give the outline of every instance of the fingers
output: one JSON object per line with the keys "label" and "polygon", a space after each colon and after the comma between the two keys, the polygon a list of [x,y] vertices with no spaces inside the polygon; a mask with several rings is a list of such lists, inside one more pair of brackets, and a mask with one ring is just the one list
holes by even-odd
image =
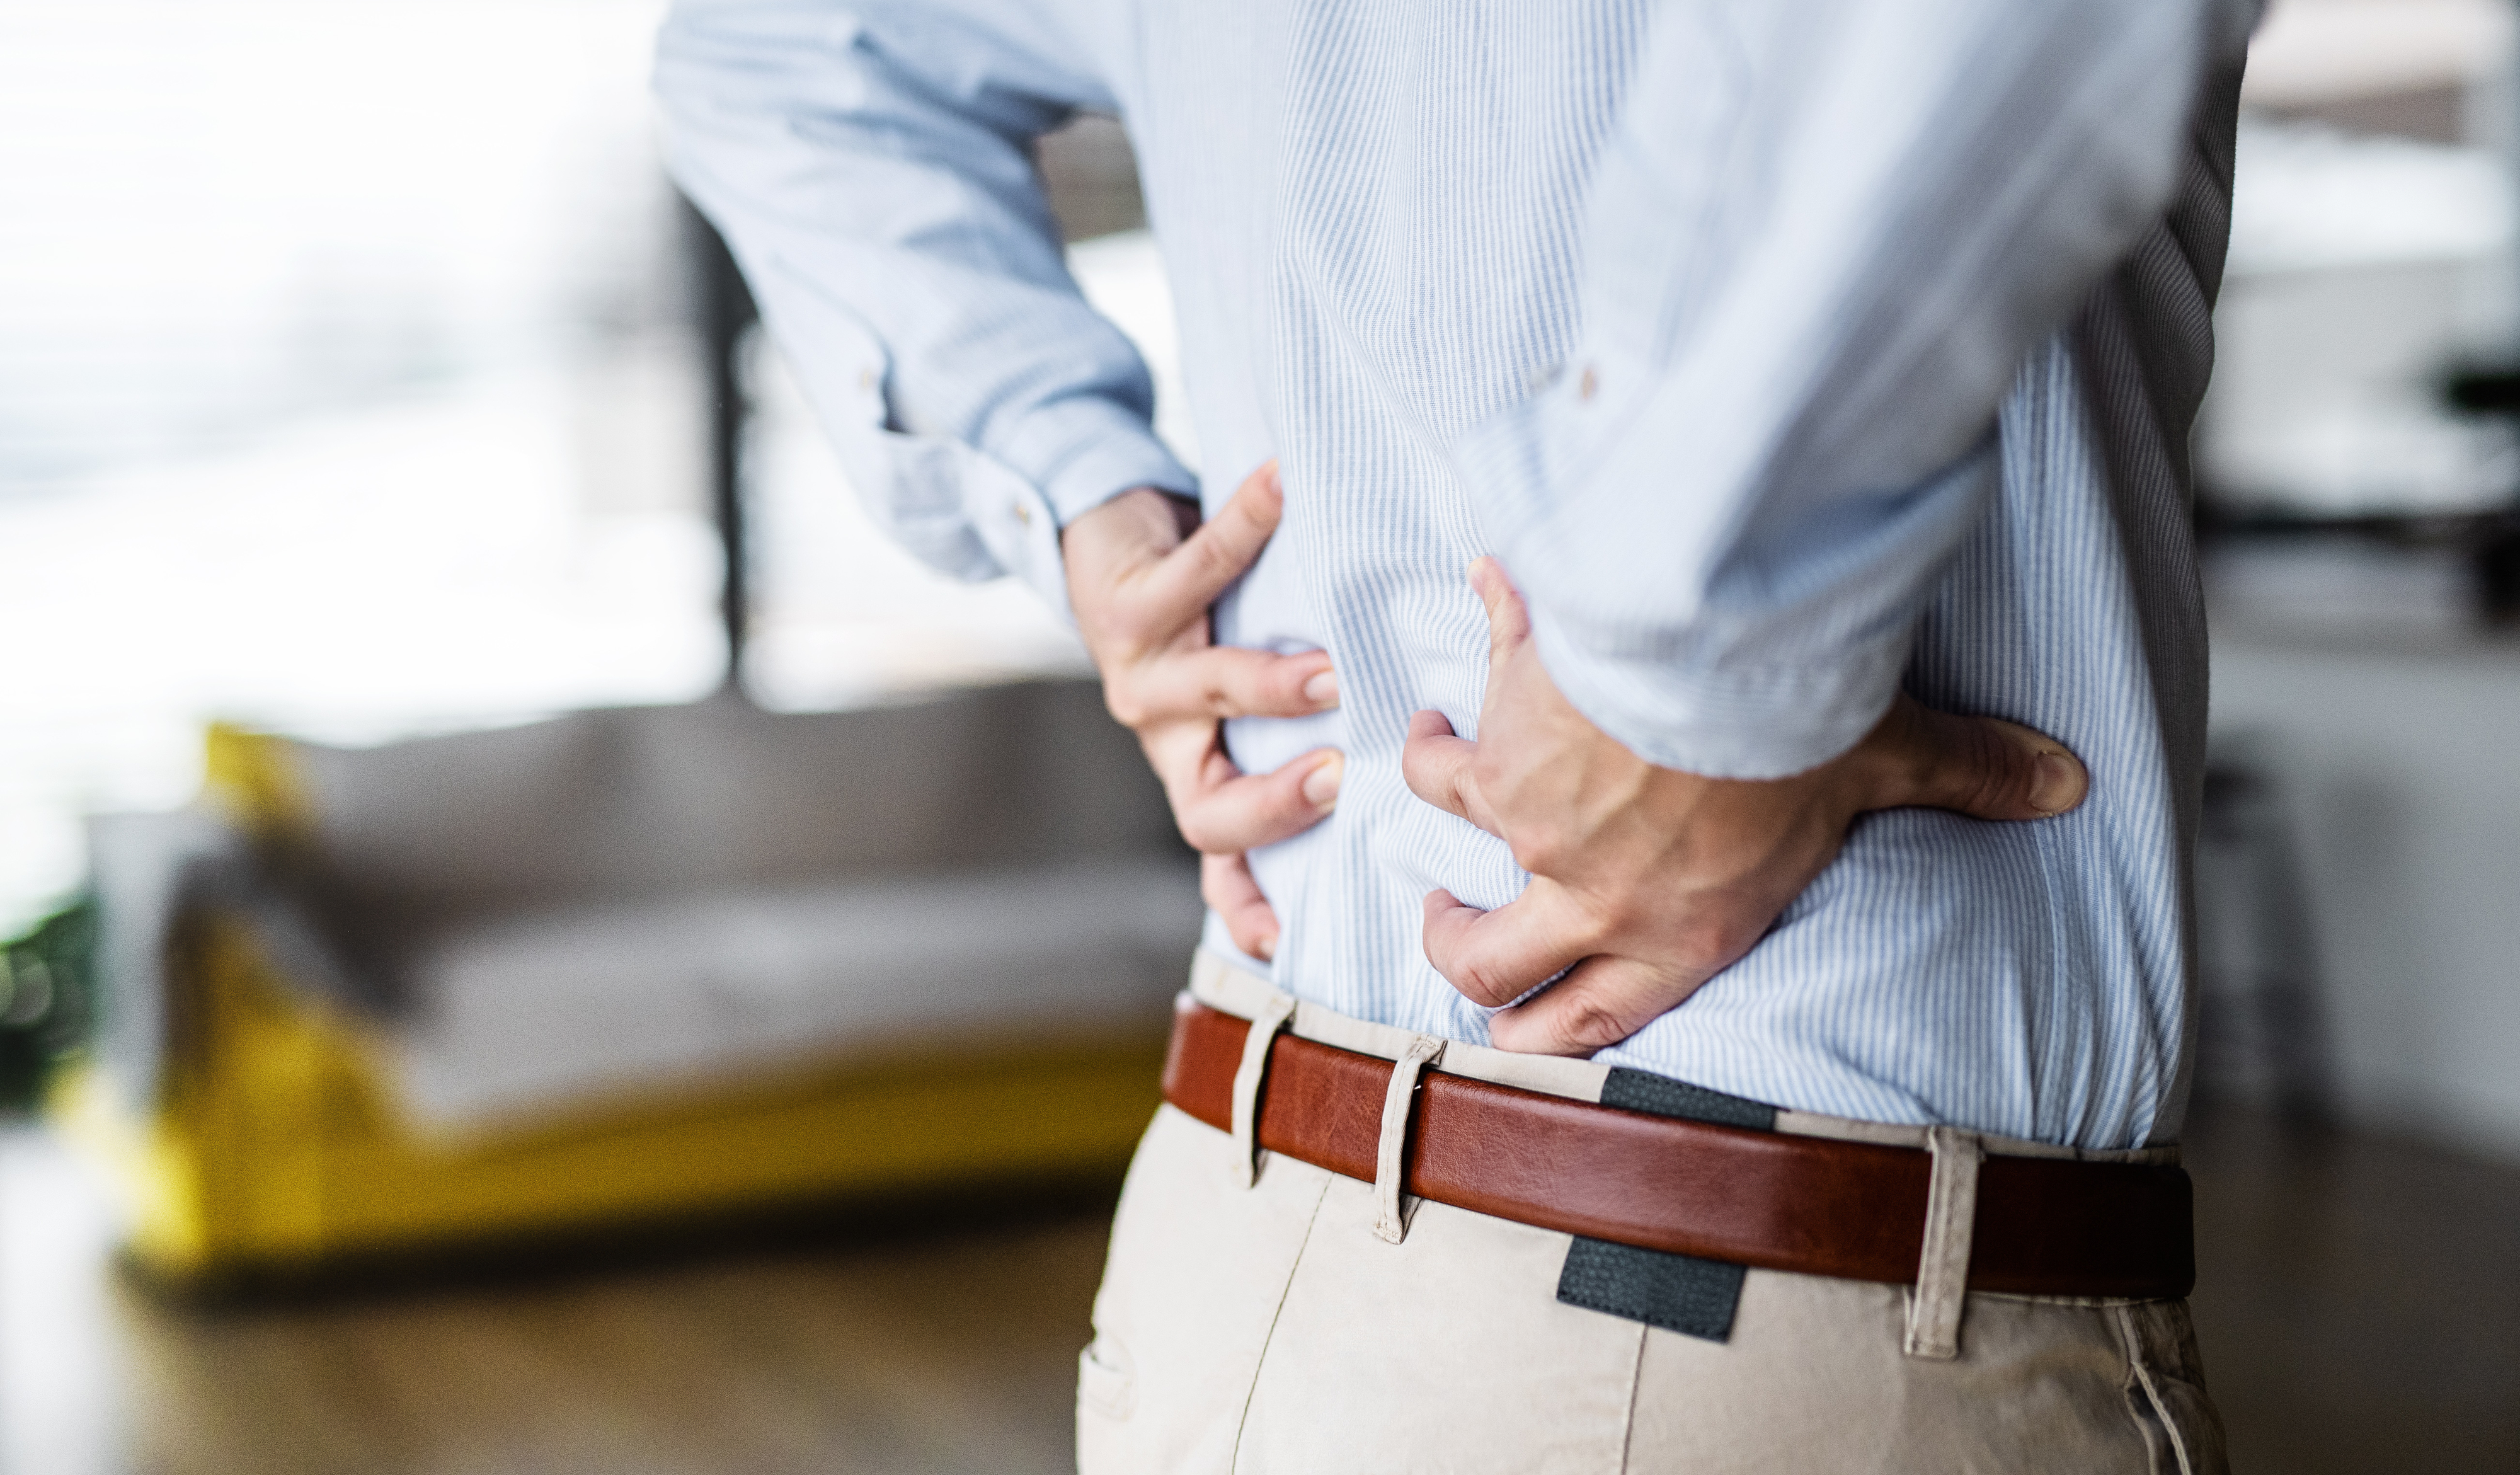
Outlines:
{"label": "fingers", "polygon": [[2010,821],[2046,818],[2075,810],[2089,794],[2089,771],[2066,746],[2027,727],[1998,719],[1956,715],[1925,707],[1903,694],[1867,743],[1888,759],[1873,808],[1916,805],[1949,809],[1984,820]]}
{"label": "fingers", "polygon": [[[1458,737],[1448,718],[1438,711],[1421,710],[1413,717],[1403,755],[1403,779],[1418,797],[1503,838],[1501,825],[1474,778],[1477,744]],[[1497,559],[1484,556],[1469,564],[1466,577],[1485,604],[1491,627],[1490,694],[1507,658],[1530,637],[1530,626],[1526,607]]]}
{"label": "fingers", "polygon": [[1476,1004],[1491,1007],[1507,1005],[1592,953],[1600,940],[1598,930],[1562,888],[1543,877],[1535,879],[1519,898],[1489,913],[1464,905],[1444,890],[1430,892],[1424,901],[1423,947],[1429,961],[1454,987]]}
{"label": "fingers", "polygon": [[1497,817],[1480,792],[1473,772],[1477,744],[1455,736],[1451,722],[1440,712],[1426,709],[1414,715],[1402,755],[1403,779],[1416,796],[1502,837]]}
{"label": "fingers", "polygon": [[1338,681],[1327,651],[1281,655],[1262,650],[1209,647],[1207,639],[1209,607],[1220,594],[1248,568],[1275,530],[1283,502],[1274,460],[1255,471],[1213,520],[1196,526],[1176,547],[1159,541],[1171,529],[1154,521],[1187,505],[1152,491],[1115,499],[1071,526],[1071,602],[1105,682],[1106,702],[1116,719],[1135,730],[1176,719],[1313,715],[1338,705]]}
{"label": "fingers", "polygon": [[1200,618],[1221,594],[1254,562],[1278,526],[1282,511],[1282,495],[1276,462],[1272,460],[1253,472],[1221,510],[1146,574],[1142,587],[1145,617],[1157,628],[1177,628]]}
{"label": "fingers", "polygon": [[1530,1001],[1493,1015],[1489,1021],[1491,1043],[1498,1049],[1536,1053],[1586,1056],[1626,1039],[1692,994],[1703,978],[1674,977],[1628,958],[1601,956],[1587,959],[1565,976]]}
{"label": "fingers", "polygon": [[1338,705],[1338,682],[1328,652],[1316,650],[1289,655],[1243,648],[1213,647],[1160,657],[1121,675],[1108,693],[1116,714],[1125,708],[1128,726],[1192,717],[1210,720],[1248,716],[1305,717]]}
{"label": "fingers", "polygon": [[1500,562],[1492,557],[1481,557],[1468,566],[1468,580],[1485,604],[1491,626],[1491,661],[1494,666],[1529,638],[1531,630],[1527,607]]}
{"label": "fingers", "polygon": [[[1205,855],[1237,853],[1294,836],[1333,813],[1343,774],[1343,755],[1331,748],[1313,749],[1267,775],[1243,776],[1217,745],[1212,723],[1202,732],[1187,724],[1160,734],[1141,735],[1150,760],[1165,786],[1184,839]],[[1191,742],[1175,742],[1176,735],[1187,733],[1201,750],[1190,753]]]}
{"label": "fingers", "polygon": [[1276,914],[1255,880],[1244,854],[1208,855],[1201,857],[1201,897],[1224,922],[1232,942],[1247,956],[1264,961],[1273,961],[1280,930]]}

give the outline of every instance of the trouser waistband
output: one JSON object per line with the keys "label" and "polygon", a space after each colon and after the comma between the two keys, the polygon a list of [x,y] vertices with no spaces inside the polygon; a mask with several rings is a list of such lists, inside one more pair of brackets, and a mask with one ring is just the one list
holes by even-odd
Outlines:
{"label": "trouser waistband", "polygon": [[1202,953],[1179,1013],[1165,1075],[1165,1096],[1179,1109],[1236,1137],[1240,1163],[1266,1148],[1375,1184],[1385,1208],[1376,1231],[1396,1240],[1405,1233],[1404,1193],[1576,1235],[1582,1246],[1913,1286],[1909,1351],[1927,1358],[1955,1356],[1961,1299],[1969,1289],[2046,1296],[2157,1299],[2184,1296],[2193,1280],[2190,1188],[2171,1150],[2100,1154],[1935,1128],[1890,1127],[1780,1110],[1643,1073],[1444,1041],[1297,1004],[1257,977]]}

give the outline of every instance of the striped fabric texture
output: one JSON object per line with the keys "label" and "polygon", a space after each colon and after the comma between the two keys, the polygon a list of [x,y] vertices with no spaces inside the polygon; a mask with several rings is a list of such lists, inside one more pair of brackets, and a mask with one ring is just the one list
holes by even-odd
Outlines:
{"label": "striped fabric texture", "polygon": [[[2020,720],[2068,741],[2092,770],[2091,800],[2069,818],[2003,827],[1919,810],[1873,815],[1752,954],[1602,1059],[1779,1106],[2108,1148],[2176,1138],[2191,1029],[2186,867],[2201,782],[2206,647],[2188,526],[2185,437],[2211,363],[2210,310],[2224,252],[2238,68],[2254,0],[682,0],[663,31],[658,68],[680,180],[728,236],[872,512],[915,553],[963,577],[1023,576],[1063,605],[1056,528],[1123,489],[1150,484],[1221,502],[1254,465],[1281,458],[1288,511],[1273,546],[1216,614],[1222,641],[1335,656],[1343,707],[1321,718],[1232,723],[1233,754],[1254,772],[1329,742],[1349,755],[1338,811],[1315,830],[1251,857],[1282,923],[1279,986],[1344,1013],[1480,1042],[1486,1019],[1425,962],[1418,930],[1427,889],[1494,907],[1527,882],[1501,842],[1411,796],[1398,763],[1410,714],[1435,706],[1475,737],[1488,629],[1462,569],[1495,553],[1529,596],[1547,667],[1581,710],[1647,759],[1707,774],[1770,778],[1824,761],[1860,738],[1901,686],[1930,704]],[[1026,156],[1028,140],[1079,109],[1116,112],[1129,125],[1178,310],[1204,486],[1148,428],[1151,388],[1131,347],[1076,294]]]}

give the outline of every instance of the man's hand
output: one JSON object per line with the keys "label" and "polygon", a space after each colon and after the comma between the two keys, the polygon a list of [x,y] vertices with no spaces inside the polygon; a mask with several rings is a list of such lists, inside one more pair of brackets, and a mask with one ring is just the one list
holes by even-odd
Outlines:
{"label": "man's hand", "polygon": [[1440,712],[1418,712],[1404,753],[1404,776],[1414,793],[1506,840],[1533,881],[1518,899],[1485,914],[1439,890],[1425,898],[1424,948],[1430,962],[1461,992],[1482,1006],[1505,1006],[1565,969],[1565,976],[1531,1000],[1491,1016],[1491,1039],[1500,1049],[1585,1055],[1631,1036],[1747,953],[1791,900],[1835,857],[1857,814],[1907,805],[1946,808],[1985,820],[2032,820],[2071,811],[2088,792],[2088,773],[2063,746],[2017,724],[1934,712],[1902,695],[1862,743],[1832,762],[1784,780],[1715,780],[1647,764],[1591,723],[1560,694],[1532,646],[1527,610],[1499,564],[1483,558],[1469,571],[1492,621],[1491,666],[1476,743],[1458,738]]}
{"label": "man's hand", "polygon": [[1193,505],[1148,488],[1126,493],[1071,522],[1060,535],[1070,603],[1114,718],[1137,733],[1186,840],[1202,854],[1202,895],[1224,919],[1237,946],[1258,959],[1273,957],[1279,925],[1242,858],[1247,849],[1292,836],[1324,819],[1335,805],[1343,759],[1334,748],[1315,749],[1263,776],[1243,776],[1224,750],[1220,722],[1233,716],[1307,716],[1338,705],[1336,679],[1325,650],[1292,655],[1211,645],[1209,606],[1253,562],[1278,525],[1283,503],[1274,461],[1253,472],[1212,521],[1200,525]]}

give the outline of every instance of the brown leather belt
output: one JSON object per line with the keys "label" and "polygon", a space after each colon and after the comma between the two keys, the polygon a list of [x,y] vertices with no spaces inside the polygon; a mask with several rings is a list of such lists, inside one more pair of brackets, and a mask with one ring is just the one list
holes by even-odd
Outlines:
{"label": "brown leather belt", "polygon": [[[1406,1191],[1436,1202],[1576,1235],[1752,1267],[1877,1282],[1913,1283],[1917,1277],[1932,1159],[1926,1150],[1695,1122],[1619,1109],[1427,1070],[1404,1147]],[[1970,1289],[2049,1296],[2175,1298],[2193,1284],[2191,1183],[2179,1166],[1991,1155],[1980,1166],[1968,1282]],[[1372,1181],[1391,1061],[1282,1033],[1272,1045],[1255,1127],[1259,1145],[1351,1178]],[[1208,1126],[1231,1132],[1233,1085],[1249,1026],[1244,1020],[1186,999],[1178,1011],[1162,1081],[1166,1100]]]}

